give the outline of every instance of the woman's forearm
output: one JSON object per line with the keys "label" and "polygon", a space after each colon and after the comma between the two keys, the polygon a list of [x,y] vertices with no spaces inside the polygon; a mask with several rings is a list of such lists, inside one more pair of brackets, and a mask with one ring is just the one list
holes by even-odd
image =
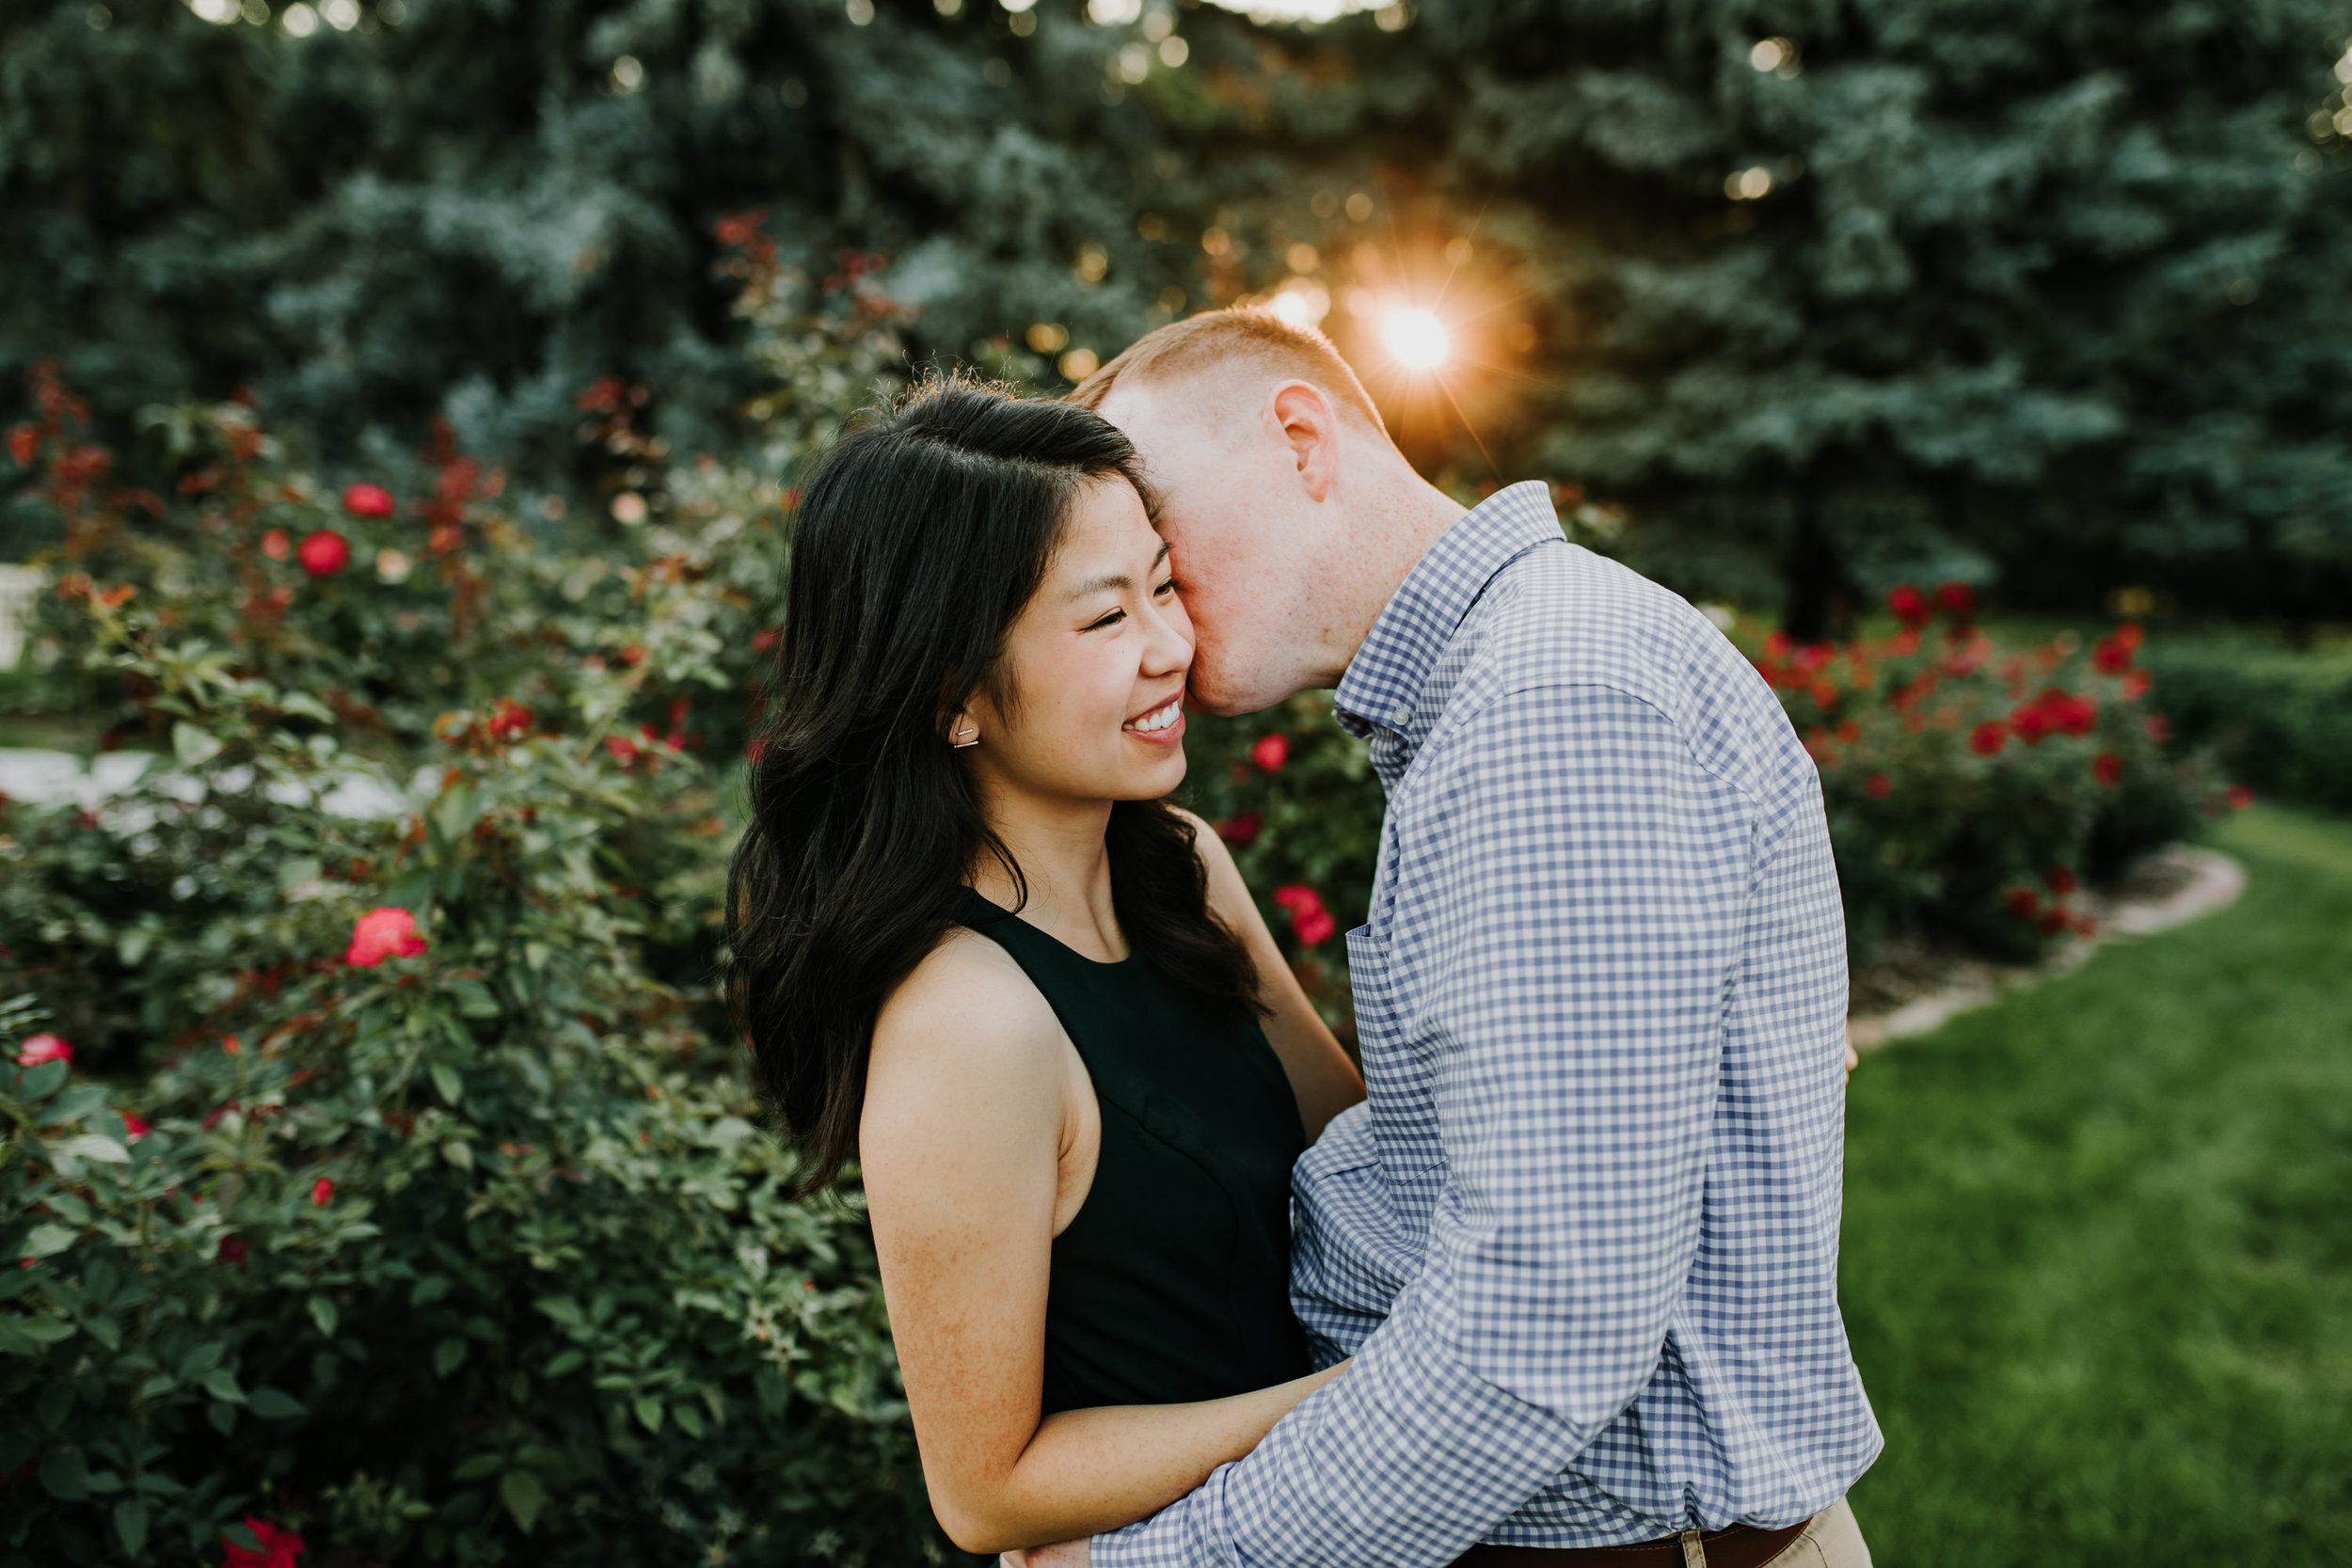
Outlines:
{"label": "woman's forearm", "polygon": [[1246,1456],[1290,1408],[1345,1370],[1343,1364],[1279,1386],[1224,1399],[1180,1405],[1108,1406],[1058,1413],[1045,1418],[1013,1466],[984,1497],[933,1499],[944,1527],[961,1548],[985,1554],[1087,1537],[1145,1518],[1197,1488],[1218,1465]]}

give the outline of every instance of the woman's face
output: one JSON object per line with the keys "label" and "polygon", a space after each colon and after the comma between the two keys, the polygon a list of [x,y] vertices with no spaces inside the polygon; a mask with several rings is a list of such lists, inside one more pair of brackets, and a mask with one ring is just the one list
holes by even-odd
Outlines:
{"label": "woman's face", "polygon": [[1155,532],[1135,490],[1121,479],[1093,483],[1077,497],[1062,541],[1041,584],[1009,633],[1005,657],[1012,702],[1010,712],[999,711],[984,693],[975,693],[953,727],[959,736],[977,724],[979,745],[966,753],[991,797],[1021,797],[1042,802],[1154,799],[1173,790],[1184,776],[1183,696],[1193,652],[1192,629],[1171,576],[1166,545]]}

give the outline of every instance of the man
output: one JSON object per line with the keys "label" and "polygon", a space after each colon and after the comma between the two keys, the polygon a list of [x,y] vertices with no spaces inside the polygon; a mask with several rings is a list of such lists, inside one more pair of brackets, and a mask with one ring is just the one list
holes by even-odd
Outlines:
{"label": "man", "polygon": [[[1882,1445],[1850,1354],[1835,1295],[1842,1166],[1845,970],[1841,907],[1815,770],[1768,689],[1711,625],[1671,593],[1565,542],[1542,484],[1513,485],[1467,513],[1406,464],[1359,382],[1325,339],[1262,313],[1226,310],[1160,329],[1101,369],[1073,394],[1125,430],[1142,451],[1199,641],[1191,690],[1215,712],[1256,711],[1307,688],[1336,687],[1339,722],[1365,739],[1390,799],[1370,915],[1347,939],[1369,1101],[1339,1118],[1297,1165],[1294,1300],[1324,1363],[1352,1354],[1353,1368],[1282,1420],[1255,1452],[1157,1516],[1089,1543],[1099,1568],[1653,1564],[1867,1566],[1868,1554],[1842,1497]],[[1085,1545],[1029,1555],[1041,1563],[1084,1560]]]}

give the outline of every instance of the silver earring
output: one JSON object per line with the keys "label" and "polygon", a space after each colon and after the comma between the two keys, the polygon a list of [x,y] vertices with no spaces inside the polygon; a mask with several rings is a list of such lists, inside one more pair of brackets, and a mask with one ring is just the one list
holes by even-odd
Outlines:
{"label": "silver earring", "polygon": [[968,723],[962,733],[964,738],[958,738],[951,733],[951,749],[964,749],[978,744],[979,737],[977,725]]}

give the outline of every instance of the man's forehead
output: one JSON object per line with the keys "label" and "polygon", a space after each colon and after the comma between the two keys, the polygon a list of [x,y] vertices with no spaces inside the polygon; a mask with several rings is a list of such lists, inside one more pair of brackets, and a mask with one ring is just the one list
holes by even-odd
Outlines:
{"label": "man's forehead", "polygon": [[1171,376],[1149,376],[1131,383],[1121,380],[1105,398],[1099,410],[1105,420],[1121,429],[1141,449],[1163,447],[1192,437],[1216,434],[1224,415],[1230,414],[1241,396],[1233,388],[1217,386],[1211,374],[1180,372]]}

